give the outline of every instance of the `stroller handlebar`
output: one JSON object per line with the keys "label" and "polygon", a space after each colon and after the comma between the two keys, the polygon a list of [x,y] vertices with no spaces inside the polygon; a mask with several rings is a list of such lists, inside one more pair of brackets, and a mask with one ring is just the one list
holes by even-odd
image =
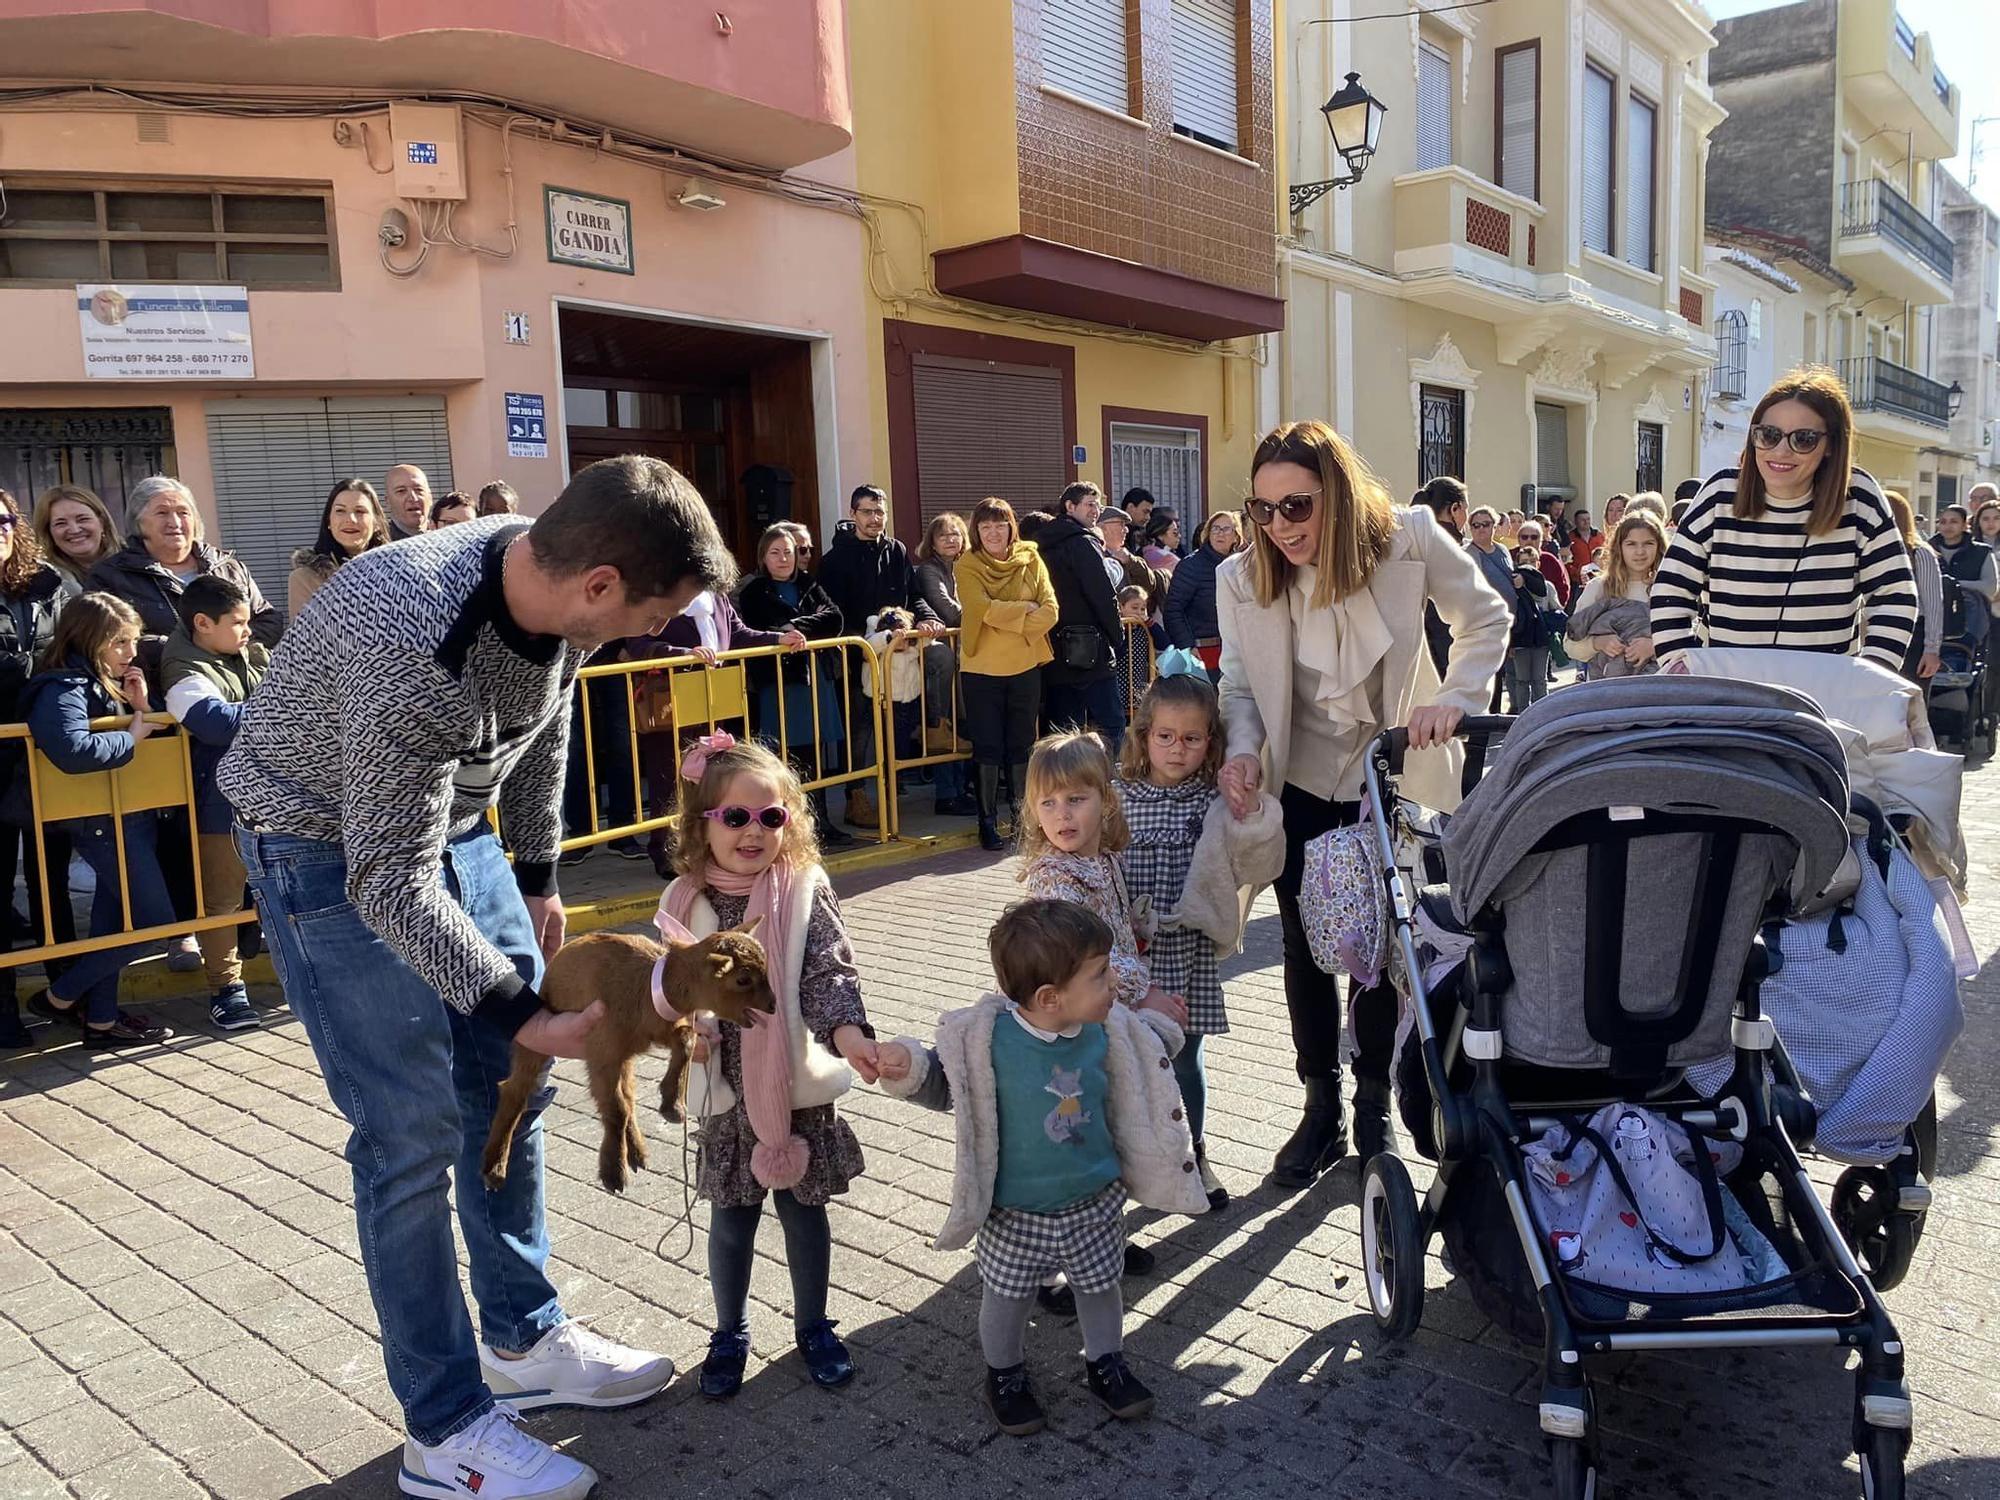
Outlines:
{"label": "stroller handlebar", "polygon": [[[1462,718],[1453,737],[1484,741],[1503,736],[1514,722],[1513,715],[1469,715]],[[1383,732],[1375,741],[1375,751],[1385,760],[1390,776],[1401,776],[1408,748],[1408,732],[1407,727],[1399,726]]]}

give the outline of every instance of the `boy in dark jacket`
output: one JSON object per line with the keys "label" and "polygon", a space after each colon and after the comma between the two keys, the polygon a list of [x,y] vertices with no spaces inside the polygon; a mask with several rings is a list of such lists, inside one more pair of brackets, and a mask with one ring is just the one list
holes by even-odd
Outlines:
{"label": "boy in dark jacket", "polygon": [[[234,739],[244,704],[268,667],[270,655],[266,646],[251,639],[251,603],[248,593],[225,573],[202,574],[187,582],[177,602],[181,622],[166,644],[160,663],[167,712],[188,732],[197,807],[197,846],[205,916],[233,915],[242,911],[246,873],[231,836],[232,812],[215,779],[220,760]],[[261,1024],[243,985],[237,925],[201,930],[198,937],[211,994],[211,1020],[219,1030],[232,1032]]]}

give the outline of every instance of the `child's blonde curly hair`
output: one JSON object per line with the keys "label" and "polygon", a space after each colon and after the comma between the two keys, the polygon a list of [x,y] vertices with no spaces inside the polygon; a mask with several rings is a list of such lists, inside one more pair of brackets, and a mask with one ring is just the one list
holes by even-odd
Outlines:
{"label": "child's blonde curly hair", "polygon": [[710,754],[700,779],[681,779],[674,848],[674,867],[679,873],[699,877],[709,861],[707,812],[723,805],[723,793],[733,776],[747,773],[762,777],[772,785],[790,817],[784,830],[778,861],[798,870],[821,859],[816,827],[806,794],[789,765],[758,743],[738,743]]}
{"label": "child's blonde curly hair", "polygon": [[1025,882],[1034,859],[1053,851],[1042,830],[1036,810],[1043,797],[1078,788],[1098,791],[1104,806],[1099,852],[1112,855],[1127,847],[1130,836],[1113,784],[1112,762],[1102,740],[1094,733],[1072,730],[1045,735],[1033,748],[1021,794],[1017,847],[1022,860],[1016,878]]}

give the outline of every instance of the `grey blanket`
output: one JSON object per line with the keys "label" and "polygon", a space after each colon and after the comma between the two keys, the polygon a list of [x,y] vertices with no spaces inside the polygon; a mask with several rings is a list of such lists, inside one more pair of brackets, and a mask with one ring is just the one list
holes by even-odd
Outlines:
{"label": "grey blanket", "polygon": [[[1595,635],[1613,634],[1624,644],[1651,634],[1650,609],[1647,601],[1621,597],[1601,597],[1585,609],[1571,616],[1566,633],[1570,639],[1580,641]],[[1657,658],[1636,669],[1625,659],[1609,657],[1601,653],[1585,660],[1585,675],[1587,680],[1648,675],[1658,670]]]}

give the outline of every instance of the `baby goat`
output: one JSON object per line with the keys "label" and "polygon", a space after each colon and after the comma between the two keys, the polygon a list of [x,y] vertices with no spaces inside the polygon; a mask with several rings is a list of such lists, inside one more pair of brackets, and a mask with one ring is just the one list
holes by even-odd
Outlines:
{"label": "baby goat", "polygon": [[[681,1121],[680,1088],[694,1037],[691,1015],[702,1010],[746,1028],[776,1010],[765,954],[751,936],[756,921],[746,927],[721,931],[695,942],[664,945],[641,937],[615,933],[592,934],[566,944],[549,963],[541,994],[548,1007],[559,1012],[583,1011],[593,1000],[603,999],[608,1014],[587,1039],[584,1062],[603,1127],[598,1176],[607,1190],[623,1192],[629,1171],[645,1168],[648,1157],[636,1114],[634,1067],[637,1057],[656,1045],[669,1049],[671,1059],[661,1085],[660,1112],[670,1122]],[[544,1057],[517,1043],[509,1076],[502,1085],[482,1164],[487,1187],[499,1188],[506,1179],[511,1142],[522,1115],[541,1080]],[[664,957],[661,988],[675,1016],[662,1017],[652,1000],[652,967]]]}

